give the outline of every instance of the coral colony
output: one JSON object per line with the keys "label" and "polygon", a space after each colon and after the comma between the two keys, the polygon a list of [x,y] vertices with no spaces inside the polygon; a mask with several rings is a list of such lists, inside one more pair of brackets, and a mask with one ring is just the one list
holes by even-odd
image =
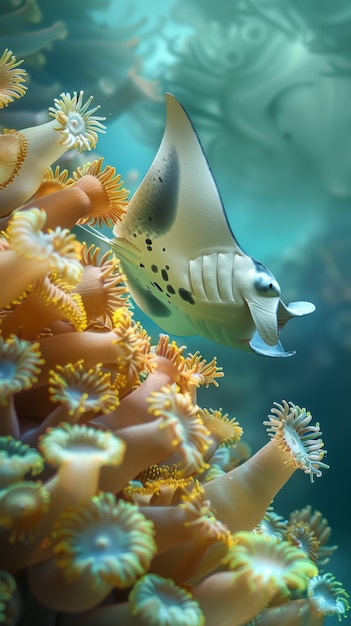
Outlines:
{"label": "coral colony", "polygon": [[[128,193],[115,169],[100,158],[72,172],[49,167],[67,150],[91,151],[105,127],[96,107],[82,92],[60,94],[49,111],[53,121],[22,130],[5,130],[0,137],[0,198],[1,220],[0,259],[1,292],[0,379],[0,622],[7,625],[46,624],[101,626],[107,624],[181,626],[231,626],[247,624],[323,624],[327,615],[345,616],[349,607],[346,591],[329,571],[329,560],[336,547],[329,545],[330,528],[320,512],[307,505],[284,519],[270,506],[275,495],[298,468],[308,474],[312,483],[327,468],[320,429],[308,411],[290,402],[275,403],[265,423],[270,441],[250,458],[239,423],[218,411],[197,406],[197,388],[216,386],[223,373],[215,358],[209,363],[198,353],[189,354],[163,333],[155,346],[145,330],[133,316],[123,275],[112,251],[102,255],[96,247],[81,244],[70,231],[77,222],[111,226],[128,211]],[[25,72],[10,50],[5,50],[0,61],[0,107],[5,107],[26,93]]]}

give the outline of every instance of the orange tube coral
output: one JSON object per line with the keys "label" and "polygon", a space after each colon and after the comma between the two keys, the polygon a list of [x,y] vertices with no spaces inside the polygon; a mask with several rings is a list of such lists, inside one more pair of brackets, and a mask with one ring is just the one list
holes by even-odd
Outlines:
{"label": "orange tube coral", "polygon": [[113,167],[107,166],[102,170],[103,158],[76,170],[73,174],[75,180],[69,179],[63,189],[41,196],[37,194],[23,206],[23,210],[35,207],[46,211],[48,217],[47,228],[55,228],[59,223],[61,227],[72,229],[76,223],[106,224],[111,225],[123,215],[127,201],[128,191],[122,187],[123,183]]}
{"label": "orange tube coral", "polygon": [[229,526],[232,531],[253,529],[259,522],[270,503],[276,494],[299,467],[313,479],[314,475],[321,476],[321,468],[329,467],[322,461],[325,454],[320,436],[319,426],[310,426],[311,416],[305,410],[283,401],[283,404],[274,406],[269,421],[266,422],[272,440],[240,466],[221,476],[207,483],[204,487],[206,495],[210,500],[220,519]]}

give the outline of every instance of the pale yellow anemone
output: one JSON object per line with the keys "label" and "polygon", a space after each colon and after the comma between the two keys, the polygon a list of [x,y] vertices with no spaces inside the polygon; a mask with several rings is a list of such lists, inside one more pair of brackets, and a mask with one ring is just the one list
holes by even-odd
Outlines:
{"label": "pale yellow anemone", "polygon": [[44,605],[56,610],[75,612],[86,610],[99,604],[114,587],[122,589],[130,587],[149,567],[156,550],[153,525],[135,506],[122,500],[117,501],[112,493],[103,493],[84,503],[67,510],[57,522],[53,535],[54,544],[53,548],[54,556],[43,563],[29,569],[29,580],[31,589],[37,599]]}
{"label": "pale yellow anemone", "polygon": [[12,172],[8,171],[8,167],[6,163],[6,172],[0,175],[1,186],[0,191],[0,215],[5,216],[10,214],[13,210],[22,205],[34,194],[41,184],[46,170],[53,163],[69,149],[76,149],[80,152],[84,150],[91,150],[95,148],[99,132],[105,132],[105,126],[101,123],[105,118],[94,115],[100,106],[90,108],[92,97],[83,102],[84,91],[74,92],[73,96],[68,93],[62,93],[60,97],[54,100],[54,106],[49,108],[49,113],[54,119],[50,122],[11,133],[11,146],[7,134],[0,135],[0,153],[5,148],[7,154],[12,151]]}
{"label": "pale yellow anemone", "polygon": [[17,61],[11,50],[5,49],[0,59],[0,109],[7,106],[16,99],[21,97],[26,93],[27,88],[24,84],[27,75],[25,70],[24,70],[19,67],[23,62],[23,60]]}

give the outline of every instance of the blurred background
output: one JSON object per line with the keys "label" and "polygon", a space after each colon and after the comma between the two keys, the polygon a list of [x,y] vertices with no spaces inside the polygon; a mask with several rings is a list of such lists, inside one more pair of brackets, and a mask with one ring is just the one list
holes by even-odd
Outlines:
{"label": "blurred background", "polygon": [[[244,439],[254,452],[268,441],[263,422],[275,401],[285,399],[307,408],[321,425],[330,467],[312,486],[308,477],[298,471],[274,501],[275,511],[284,516],[308,503],[323,513],[333,530],[331,543],[340,545],[327,568],[351,591],[351,554],[349,505],[350,483],[351,410],[350,406],[351,362],[351,7],[349,0],[180,0],[135,0],[80,0],[49,3],[44,0],[0,0],[0,36],[2,48],[11,48],[29,74],[28,94],[1,114],[0,125],[9,128],[23,128],[47,120],[47,108],[62,91],[84,90],[87,95],[93,95],[107,119],[108,133],[99,139],[98,150],[108,163],[116,167],[130,191],[134,191],[149,167],[161,140],[165,118],[164,91],[171,91],[188,111],[200,138],[217,181],[232,230],[245,251],[266,264],[281,283],[283,301],[308,300],[315,303],[317,312],[301,321],[291,322],[281,335],[284,349],[297,349],[294,358],[276,360],[231,350],[197,337],[176,338],[192,352],[199,350],[209,361],[215,354],[225,373],[218,389],[209,389],[199,396],[199,405],[222,409],[238,419],[244,430]],[[135,313],[156,341],[159,331],[140,311]],[[337,623],[329,617],[326,624]]]}

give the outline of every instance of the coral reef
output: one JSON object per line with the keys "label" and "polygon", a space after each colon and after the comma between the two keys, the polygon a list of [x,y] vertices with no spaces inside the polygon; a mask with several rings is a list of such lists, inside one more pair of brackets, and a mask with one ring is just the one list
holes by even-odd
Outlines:
{"label": "coral reef", "polygon": [[[81,91],[55,99],[54,121],[1,136],[4,146],[4,174],[1,187],[2,231],[0,242],[1,313],[0,374],[0,622],[10,625],[61,623],[66,626],[143,625],[238,626],[249,623],[323,624],[327,615],[344,616],[348,609],[347,593],[331,572],[324,570],[335,547],[326,545],[330,534],[326,520],[308,507],[292,514],[290,520],[276,519],[269,507],[274,497],[298,469],[309,475],[311,483],[327,468],[320,428],[308,411],[291,402],[275,403],[266,422],[270,441],[250,457],[241,441],[242,427],[219,410],[200,407],[199,388],[217,387],[223,374],[215,358],[208,362],[198,353],[190,354],[164,334],[154,343],[134,315],[117,258],[80,243],[71,231],[77,222],[113,225],[128,209],[127,193],[114,169],[98,160],[69,175],[51,167],[61,153],[69,149],[92,149],[103,126]],[[2,102],[7,106],[11,92],[23,96],[17,60],[7,51],[1,58],[7,74]]]}

